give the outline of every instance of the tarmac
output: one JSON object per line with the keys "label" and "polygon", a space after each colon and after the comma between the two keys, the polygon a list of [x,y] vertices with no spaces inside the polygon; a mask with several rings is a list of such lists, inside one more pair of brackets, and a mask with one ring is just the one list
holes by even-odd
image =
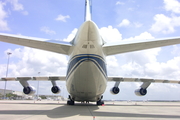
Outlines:
{"label": "tarmac", "polygon": [[94,103],[85,104],[77,103],[73,106],[66,105],[66,101],[48,101],[46,100],[42,101],[26,100],[22,101],[18,100],[10,100],[12,101],[4,100],[0,100],[0,120],[50,120],[54,119],[59,120],[57,119],[66,120],[163,120],[171,120],[176,119],[174,120],[180,119],[180,102],[114,102],[116,101],[105,102],[105,105],[101,106],[96,106],[96,104]]}

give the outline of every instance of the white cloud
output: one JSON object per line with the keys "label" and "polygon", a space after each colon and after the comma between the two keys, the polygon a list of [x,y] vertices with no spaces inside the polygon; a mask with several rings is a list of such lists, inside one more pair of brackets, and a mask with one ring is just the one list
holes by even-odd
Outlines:
{"label": "white cloud", "polygon": [[[158,57],[162,49],[160,48],[153,48],[155,49],[151,49],[140,51],[127,53],[118,55],[119,56],[111,56],[107,57],[107,63],[108,73],[110,76],[114,76],[133,77],[139,77],[137,78],[144,77],[153,78],[168,79],[172,80],[174,79],[178,79],[180,72],[180,57],[168,58],[170,59],[164,62],[160,62],[158,61]],[[146,39],[151,39],[155,38],[150,34],[151,33],[145,32],[137,36],[131,37],[127,39],[123,39],[125,40],[129,40]],[[114,37],[115,36],[120,34],[115,34],[112,36],[111,35],[111,33],[109,37]],[[152,88],[155,86],[151,86]]]}
{"label": "white cloud", "polygon": [[[66,73],[65,74],[67,67],[67,59],[65,55],[63,55],[55,53],[29,48],[26,47],[22,48],[18,48],[14,50],[8,50],[6,51],[10,51],[14,54],[11,55],[11,61],[9,67],[9,76],[33,76],[37,75],[38,72],[41,72],[41,75],[46,75],[44,76],[53,75],[65,75]],[[13,59],[17,59],[18,62],[14,63]]]}
{"label": "white cloud", "polygon": [[180,21],[180,17],[175,16],[169,17],[168,17],[163,14],[158,14],[154,16],[155,23],[151,26],[150,30],[153,32],[161,32],[165,34],[167,34],[175,32],[175,27],[179,27],[180,26],[180,22],[178,21]]}
{"label": "white cloud", "polygon": [[[175,27],[179,27],[180,25],[180,17],[172,14],[170,17],[167,16],[163,14],[156,14],[154,17],[154,19],[155,23],[151,26],[150,30],[153,32],[161,32],[165,34],[174,33],[175,31]],[[176,0],[164,0],[164,7],[166,11],[169,11],[173,13],[180,13],[180,2]]]}
{"label": "white cloud", "polygon": [[8,17],[7,13],[4,9],[4,7],[6,4],[0,1],[0,31],[7,31],[11,30],[9,29],[7,21],[4,19]]}
{"label": "white cloud", "polygon": [[24,7],[20,2],[19,4],[19,0],[8,0],[8,2],[10,2],[13,7],[13,10],[16,11],[22,11],[20,12],[24,15],[28,15],[28,12],[26,11],[24,11]]}
{"label": "white cloud", "polygon": [[145,39],[143,40],[149,39],[153,39],[154,38],[151,34],[147,32],[144,32],[139,35],[134,37],[131,37],[124,40],[142,40]]}
{"label": "white cloud", "polygon": [[133,11],[135,9],[133,8],[128,8],[128,11]]}
{"label": "white cloud", "polygon": [[134,24],[136,28],[139,28],[143,26],[143,24],[138,22],[137,22],[132,23]]}
{"label": "white cloud", "polygon": [[107,26],[109,27],[104,27],[100,28],[100,33],[104,40],[108,42],[109,41],[117,41],[122,40],[122,35],[118,30],[117,28],[113,28],[112,26]]}
{"label": "white cloud", "polygon": [[180,57],[174,57],[173,59],[169,60],[166,62],[157,62],[147,63],[145,66],[145,71],[149,76],[154,75],[156,76],[156,78],[160,77],[166,79],[179,79],[180,69]]}
{"label": "white cloud", "polygon": [[44,26],[45,27],[41,27],[40,31],[41,29],[41,31],[46,33],[47,34],[52,35],[56,34],[56,32],[52,30],[51,31],[48,27]]}
{"label": "white cloud", "polygon": [[[134,77],[143,77],[147,76],[144,70],[145,70],[145,65],[148,63],[152,63],[157,62],[157,55],[158,57],[160,50],[161,52],[161,48],[155,48],[153,49],[145,50],[136,52],[132,52],[118,55],[120,57],[112,56],[108,56],[107,58],[107,62],[108,74],[113,76],[117,76]],[[110,27],[106,28],[102,28],[106,31],[101,31],[101,28],[100,31],[102,32],[102,36],[107,36],[109,37],[109,41],[112,41],[112,38],[115,38],[115,40],[121,40],[121,35],[118,30],[114,28],[114,29],[116,32],[113,31],[112,27],[108,28]],[[136,40],[144,39],[144,40],[148,39],[152,39],[154,38],[151,34],[147,32],[144,32],[139,35],[122,40]],[[114,34],[111,34],[112,33]],[[117,38],[119,39],[116,39]]]}
{"label": "white cloud", "polygon": [[118,66],[117,59],[116,60],[115,56],[111,56],[107,57],[107,62],[111,64],[108,64],[110,68],[111,67],[117,67]]}
{"label": "white cloud", "polygon": [[130,21],[127,19],[123,19],[122,22],[117,26],[120,27],[125,27],[130,25]]}
{"label": "white cloud", "polygon": [[118,1],[117,0],[116,5],[124,5],[126,3]]}
{"label": "white cloud", "polygon": [[[25,47],[23,48],[17,48],[13,50],[9,49],[5,51],[5,53],[8,51],[12,52],[12,54],[10,58],[9,69],[8,77],[28,76],[32,77],[33,76],[58,76],[65,75],[67,70],[67,57],[64,55],[59,54],[30,48]],[[39,94],[52,94],[50,89],[51,89],[52,84],[48,81],[45,82],[40,82],[39,85]],[[16,82],[8,82],[7,87],[7,89],[14,90],[22,91],[22,87],[19,82],[15,81]],[[5,76],[5,74],[6,64],[0,64],[0,75],[1,77]],[[37,81],[29,81],[29,84],[35,87],[37,86]],[[65,86],[64,82],[61,82],[57,81],[57,85],[60,86],[60,84],[63,84],[64,88],[65,87]],[[4,86],[3,81],[1,85],[0,83],[0,88],[3,88]],[[63,92],[66,93],[66,90],[64,89]],[[40,75],[38,75],[38,72],[40,72]]]}
{"label": "white cloud", "polygon": [[25,9],[24,8],[23,5],[18,2],[18,0],[9,0],[9,1],[12,5],[14,10],[16,11],[20,11]]}
{"label": "white cloud", "polygon": [[177,0],[164,0],[165,8],[165,10],[170,11],[174,13],[180,13],[180,2]]}
{"label": "white cloud", "polygon": [[66,22],[66,18],[67,19],[71,17],[68,15],[64,16],[60,14],[61,15],[57,15],[59,16],[54,20]]}
{"label": "white cloud", "polygon": [[23,15],[27,15],[30,14],[26,11],[23,11],[22,13]]}
{"label": "white cloud", "polygon": [[63,39],[63,41],[65,41],[69,42],[73,40],[78,30],[76,27],[71,33],[71,35],[70,33],[66,39]]}
{"label": "white cloud", "polygon": [[176,55],[178,55],[179,57],[180,53],[179,50],[180,52],[180,47],[177,46],[179,45],[173,45],[173,49],[171,53],[171,54]]}

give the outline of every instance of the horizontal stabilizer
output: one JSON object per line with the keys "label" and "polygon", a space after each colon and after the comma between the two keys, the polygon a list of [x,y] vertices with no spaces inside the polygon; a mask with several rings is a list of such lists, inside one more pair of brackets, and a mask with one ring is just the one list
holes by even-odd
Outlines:
{"label": "horizontal stabilizer", "polygon": [[120,42],[112,43],[108,43],[103,46],[103,49],[106,55],[111,55],[123,53],[136,51],[148,49],[153,48],[165,46],[171,45],[180,44],[180,37],[176,37],[178,38],[169,38],[161,39],[145,40],[121,40]]}
{"label": "horizontal stabilizer", "polygon": [[39,49],[49,51],[58,53],[68,55],[70,49],[72,45],[70,43],[62,41],[49,40],[49,39],[34,38],[30,37],[22,36],[15,35],[5,34],[0,33],[0,41],[14,44],[30,47]]}

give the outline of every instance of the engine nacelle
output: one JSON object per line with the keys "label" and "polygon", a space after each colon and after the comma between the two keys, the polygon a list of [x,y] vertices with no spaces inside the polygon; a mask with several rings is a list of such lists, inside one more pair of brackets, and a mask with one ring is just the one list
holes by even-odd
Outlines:
{"label": "engine nacelle", "polygon": [[58,86],[53,86],[51,89],[52,93],[56,94],[60,93],[61,90],[60,89]]}
{"label": "engine nacelle", "polygon": [[121,90],[117,87],[113,87],[110,91],[112,95],[113,94],[114,95],[119,93],[120,91]]}
{"label": "engine nacelle", "polygon": [[135,90],[135,94],[138,96],[145,96],[147,94],[147,90],[142,88]]}
{"label": "engine nacelle", "polygon": [[29,87],[24,87],[23,90],[24,94],[29,95],[33,95],[36,91],[34,87],[32,86],[27,86]]}

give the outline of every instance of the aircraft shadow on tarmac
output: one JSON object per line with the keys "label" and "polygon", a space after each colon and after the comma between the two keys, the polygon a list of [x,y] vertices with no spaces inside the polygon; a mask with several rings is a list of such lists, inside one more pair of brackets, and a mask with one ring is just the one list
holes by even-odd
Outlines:
{"label": "aircraft shadow on tarmac", "polygon": [[[137,113],[126,113],[115,111],[117,112],[107,112],[95,111],[100,109],[99,108],[99,107],[93,104],[77,104],[73,106],[63,105],[58,107],[51,110],[6,110],[4,111],[0,110],[0,114],[11,115],[9,114],[18,115],[46,115],[50,118],[62,118],[76,116],[76,115],[83,116],[89,116],[106,117],[118,117],[137,118],[170,118],[180,118],[180,115],[159,115],[155,114]],[[122,105],[117,105],[120,106]],[[116,106],[115,104],[114,106]],[[123,104],[122,106],[124,106]]]}

